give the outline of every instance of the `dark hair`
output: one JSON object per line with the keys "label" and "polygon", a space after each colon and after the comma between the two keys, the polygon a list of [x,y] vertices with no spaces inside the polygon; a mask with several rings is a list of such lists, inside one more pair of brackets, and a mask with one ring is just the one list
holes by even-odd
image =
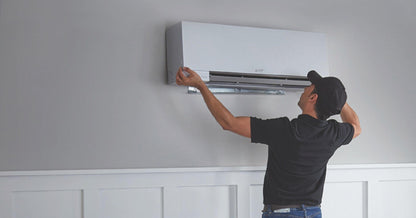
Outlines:
{"label": "dark hair", "polygon": [[[317,100],[314,108],[317,115],[318,119],[322,120],[326,120],[331,116],[323,114],[320,111],[319,105]],[[314,88],[314,90],[310,93],[313,94],[318,94],[316,88]],[[319,100],[319,94],[318,96],[318,100]]]}

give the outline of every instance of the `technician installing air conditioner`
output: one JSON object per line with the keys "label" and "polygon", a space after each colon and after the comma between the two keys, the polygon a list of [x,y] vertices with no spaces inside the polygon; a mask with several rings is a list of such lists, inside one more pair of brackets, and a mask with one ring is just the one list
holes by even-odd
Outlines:
{"label": "technician installing air conditioner", "polygon": [[[344,85],[337,77],[322,77],[315,71],[297,71],[308,75],[305,77],[311,84],[305,87],[297,104],[303,112],[297,118],[290,120],[286,117],[265,120],[247,116],[241,117],[234,117],[213,94],[208,87],[211,75],[199,72],[187,67],[178,67],[173,80],[179,85],[193,87],[199,90],[209,110],[222,128],[251,139],[252,143],[260,143],[268,145],[268,159],[263,188],[264,206],[262,217],[286,217],[321,217],[321,204],[328,160],[340,146],[347,144],[361,133],[360,123],[358,117],[352,108],[346,103],[347,97]],[[183,63],[191,63],[204,69],[215,69],[211,72],[216,71],[214,66],[220,66],[226,68],[224,64],[205,66],[203,61],[197,62],[186,54],[193,49],[185,48],[185,41],[189,39],[184,36],[183,51]],[[230,27],[235,34],[249,33],[245,27],[232,27],[220,25],[213,25],[212,28],[218,28],[218,32],[207,32],[214,33],[226,32]],[[186,32],[183,26],[169,31],[183,31],[183,36],[204,34],[195,27],[192,34]],[[331,115],[341,114],[342,123],[332,119],[327,120]],[[169,82],[173,79],[168,64]],[[203,27],[211,24],[191,24]],[[240,68],[231,64],[230,69]],[[241,69],[248,67],[243,62]],[[256,29],[248,28],[254,33]],[[209,51],[206,53],[214,53],[218,51]],[[168,56],[170,51],[171,47],[168,46]],[[276,30],[261,30],[267,32]],[[194,55],[198,51],[192,51]],[[268,67],[264,71],[268,73]],[[221,71],[230,72],[223,69]]]}

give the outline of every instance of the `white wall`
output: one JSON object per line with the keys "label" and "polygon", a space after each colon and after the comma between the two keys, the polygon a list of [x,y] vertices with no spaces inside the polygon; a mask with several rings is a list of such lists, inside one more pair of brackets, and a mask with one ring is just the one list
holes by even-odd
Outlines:
{"label": "white wall", "polygon": [[[250,144],[249,140],[222,131],[206,109],[201,96],[185,94],[184,87],[166,86],[165,53],[165,28],[182,20],[322,32],[327,34],[329,41],[329,61],[331,74],[341,78],[346,85],[350,103],[361,119],[363,134],[348,146],[340,149],[332,159],[331,164],[416,162],[415,134],[411,124],[416,123],[414,109],[416,51],[416,2],[412,0],[384,1],[243,1],[183,0],[179,1],[157,0],[73,0],[0,0],[0,170],[73,169],[214,166],[233,166],[264,165],[266,160],[266,146]],[[296,117],[300,111],[296,105],[299,95],[289,94],[285,96],[217,96],[236,115],[248,115],[266,118],[281,116]]]}
{"label": "white wall", "polygon": [[[27,218],[32,217],[53,218],[57,217],[68,218],[131,218],[135,217],[168,218],[191,217],[206,218],[210,217],[221,218],[250,218],[261,217],[261,212],[263,205],[262,186],[264,174],[264,167],[232,167],[198,168],[140,169],[126,170],[85,170],[29,171],[0,172],[0,218]],[[323,217],[345,218],[349,217],[360,218],[388,218],[392,217],[409,218],[414,218],[414,211],[405,208],[411,208],[416,200],[416,164],[365,164],[363,165],[343,165],[329,166],[322,204]]]}

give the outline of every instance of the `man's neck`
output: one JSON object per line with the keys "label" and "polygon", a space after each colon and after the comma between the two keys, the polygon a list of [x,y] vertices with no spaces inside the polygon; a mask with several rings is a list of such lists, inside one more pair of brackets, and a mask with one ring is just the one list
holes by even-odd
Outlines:
{"label": "man's neck", "polygon": [[318,119],[316,112],[313,110],[304,110],[303,109],[302,114],[308,115],[316,119]]}

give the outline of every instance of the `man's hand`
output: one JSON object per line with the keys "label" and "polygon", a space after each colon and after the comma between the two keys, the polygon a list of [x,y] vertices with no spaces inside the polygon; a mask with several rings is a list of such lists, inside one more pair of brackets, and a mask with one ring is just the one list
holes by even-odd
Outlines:
{"label": "man's hand", "polygon": [[200,89],[203,84],[204,84],[202,80],[198,74],[189,68],[187,67],[185,67],[183,68],[188,74],[189,72],[189,76],[185,76],[182,70],[182,68],[183,67],[180,67],[177,73],[176,78],[176,82],[178,85],[189,86],[191,86]]}

